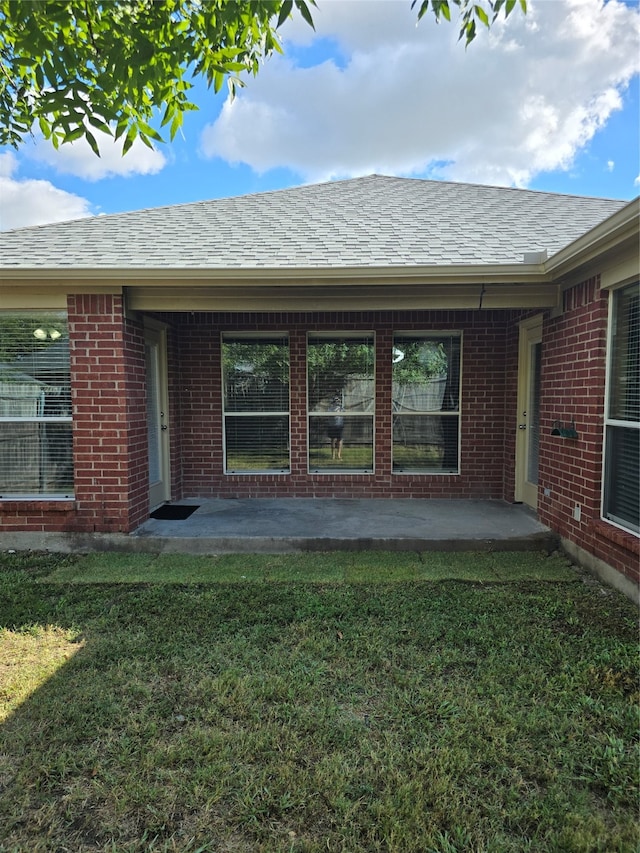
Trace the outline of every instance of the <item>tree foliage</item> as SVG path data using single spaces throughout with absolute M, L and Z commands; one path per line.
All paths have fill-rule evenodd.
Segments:
M 501 13 L 508 17 L 517 4 L 525 14 L 527 7 L 527 0 L 484 0 L 480 2 L 476 0 L 412 0 L 411 6 L 418 9 L 418 21 L 429 11 L 432 12 L 436 20 L 444 19 L 451 22 L 451 11 L 457 7 L 461 25 L 458 38 L 464 38 L 467 46 L 476 38 L 478 23 L 488 28 L 497 20 Z
M 426 340 L 410 338 L 406 340 L 397 340 L 393 355 L 393 382 L 401 384 L 407 384 L 412 383 L 423 384 L 434 378 L 446 376 L 448 372 L 448 354 L 442 341 Z
M 375 358 L 373 340 L 341 339 L 329 341 L 317 340 L 309 344 L 307 352 L 308 376 L 308 392 L 310 409 L 314 409 L 323 401 L 328 402 L 334 397 L 341 397 L 344 389 L 350 379 L 361 379 L 373 381 Z
M 112 0 L 104 3 L 92 0 L 0 0 L 0 144 L 18 145 L 35 126 L 56 145 L 84 137 L 98 155 L 96 129 L 123 140 L 124 154 L 138 137 L 151 148 L 153 141 L 163 141 L 157 126 L 167 129 L 172 139 L 180 127 L 185 111 L 197 109 L 190 96 L 194 78 L 202 78 L 218 92 L 227 78 L 233 91 L 242 72 L 257 73 L 261 59 L 281 49 L 276 30 L 293 10 L 294 0 Z M 295 0 L 295 8 L 311 24 L 310 6 L 315 0 Z
M 84 138 L 99 157 L 98 130 L 121 140 L 125 154 L 137 137 L 148 146 L 164 141 L 162 132 L 173 138 L 181 126 L 185 112 L 198 108 L 191 98 L 194 79 L 201 78 L 218 92 L 226 79 L 233 94 L 243 74 L 257 74 L 262 60 L 281 48 L 277 29 L 294 13 L 313 26 L 311 10 L 316 0 L 78 0 L 0 0 L 0 144 L 18 147 L 35 128 L 56 146 Z M 508 16 L 517 3 L 526 11 L 526 0 L 413 0 L 419 19 L 429 12 L 437 19 L 451 20 L 452 9 L 458 11 L 467 45 L 475 38 L 477 21 L 489 27 L 501 12 Z
M 20 369 L 20 359 L 30 354 L 39 352 L 47 348 L 57 341 L 67 337 L 67 324 L 65 316 L 59 312 L 37 312 L 25 313 L 9 312 L 0 314 L 0 373 L 9 366 Z M 3 375 L 3 382 L 8 378 Z

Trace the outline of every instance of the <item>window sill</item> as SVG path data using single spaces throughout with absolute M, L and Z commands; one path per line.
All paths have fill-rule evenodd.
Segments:
M 594 520 L 593 525 L 594 529 L 598 534 L 633 554 L 640 555 L 640 538 L 634 534 L 626 531 L 613 525 L 602 519 Z
M 23 511 L 26 509 L 31 509 L 63 512 L 76 508 L 76 502 L 74 497 L 0 497 L 0 506 L 4 512 L 13 511 Z

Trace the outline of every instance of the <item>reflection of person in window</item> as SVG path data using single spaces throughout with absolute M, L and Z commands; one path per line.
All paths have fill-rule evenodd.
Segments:
M 335 414 L 329 421 L 328 432 L 328 436 L 331 442 L 332 458 L 334 461 L 336 459 L 341 460 L 343 443 L 344 417 L 340 414 Z M 337 413 L 343 412 L 343 408 L 339 397 L 335 397 L 332 401 L 330 411 Z

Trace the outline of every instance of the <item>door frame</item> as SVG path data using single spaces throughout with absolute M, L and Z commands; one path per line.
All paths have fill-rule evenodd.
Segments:
M 538 502 L 538 484 L 528 481 L 530 440 L 528 413 L 533 388 L 534 372 L 534 347 L 542 344 L 543 315 L 539 314 L 519 322 L 518 368 L 517 411 L 515 453 L 515 485 L 514 494 L 516 502 L 522 502 L 535 510 Z M 539 412 L 540 398 L 537 402 Z
M 167 332 L 164 324 L 145 318 L 144 327 L 145 357 L 145 371 L 147 387 L 147 467 L 149 483 L 149 507 L 150 511 L 171 498 L 170 462 L 170 448 L 168 399 L 167 342 Z M 155 380 L 156 395 L 155 406 L 155 414 L 157 429 L 158 470 L 159 479 L 151 483 L 151 462 L 150 457 L 151 423 L 149 419 L 149 371 L 150 365 L 147 355 L 147 347 L 151 347 L 155 358 L 151 364 L 156 373 Z

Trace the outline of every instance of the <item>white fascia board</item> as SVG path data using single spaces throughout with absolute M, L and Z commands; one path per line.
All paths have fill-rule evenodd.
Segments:
M 611 216 L 562 249 L 546 261 L 543 266 L 546 273 L 552 281 L 558 281 L 594 261 L 623 247 L 625 243 L 635 245 L 636 251 L 640 245 L 640 197 L 637 197 Z
M 0 280 L 5 287 L 15 284 L 66 286 L 69 292 L 76 292 L 78 287 L 92 287 L 109 284 L 116 287 L 129 286 L 175 286 L 185 282 L 217 285 L 284 286 L 311 287 L 329 282 L 358 286 L 405 284 L 432 284 L 549 283 L 551 279 L 543 264 L 454 265 L 321 268 L 317 267 L 239 268 L 169 268 L 69 268 L 0 268 Z

